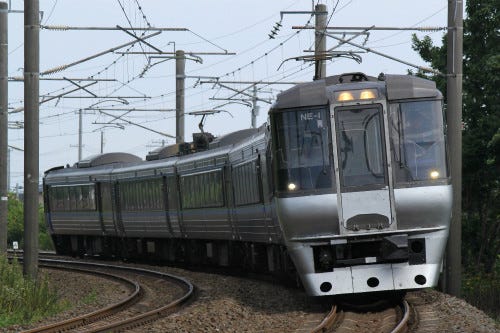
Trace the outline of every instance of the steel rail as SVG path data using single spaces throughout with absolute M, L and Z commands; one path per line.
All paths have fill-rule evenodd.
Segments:
M 337 305 L 333 305 L 329 313 L 328 314 L 319 325 L 314 328 L 311 332 L 312 333 L 318 333 L 327 332 L 333 325 L 337 319 Z
M 403 312 L 404 312 L 403 317 L 396 327 L 390 332 L 392 333 L 403 333 L 408 331 L 408 325 L 410 317 L 410 307 L 407 301 L 403 300 L 401 308 L 402 308 Z
M 58 264 L 97 267 L 105 269 L 110 269 L 147 275 L 170 281 L 182 287 L 186 291 L 183 295 L 166 305 L 144 313 L 140 314 L 136 316 L 104 325 L 98 328 L 93 328 L 88 331 L 90 332 L 106 332 L 120 330 L 124 330 L 131 327 L 135 327 L 155 320 L 168 315 L 175 311 L 194 295 L 194 287 L 188 280 L 181 277 L 170 274 L 140 268 L 119 266 L 104 264 L 91 263 L 48 259 L 41 259 L 40 262 L 47 263 L 57 262 Z M 32 331 L 36 333 L 40 331 Z
M 56 332 L 59 332 L 76 328 L 96 322 L 110 316 L 135 303 L 141 296 L 142 289 L 138 283 L 127 278 L 103 272 L 89 270 L 80 268 L 70 267 L 64 265 L 52 264 L 41 264 L 40 266 L 53 269 L 58 269 L 79 272 L 79 273 L 90 274 L 104 277 L 112 280 L 116 280 L 126 284 L 134 290 L 129 296 L 118 302 L 92 312 L 51 324 L 23 331 L 23 333 Z

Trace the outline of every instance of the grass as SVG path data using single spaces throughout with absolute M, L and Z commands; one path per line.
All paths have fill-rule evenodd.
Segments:
M 92 304 L 96 302 L 97 300 L 97 292 L 96 290 L 92 290 L 91 292 L 82 298 L 82 303 L 85 304 Z
M 40 278 L 36 281 L 25 277 L 23 275 L 21 266 L 15 261 L 10 264 L 4 255 L 0 253 L 0 327 L 4 327 L 16 324 L 26 324 L 51 315 L 61 310 L 63 306 L 58 300 L 55 292 L 49 288 L 48 282 L 46 278 Z
M 488 274 L 480 273 L 473 274 L 474 273 L 465 274 L 462 284 L 462 297 L 470 303 L 487 313 L 490 316 L 498 323 L 500 323 L 500 275 L 493 273 Z

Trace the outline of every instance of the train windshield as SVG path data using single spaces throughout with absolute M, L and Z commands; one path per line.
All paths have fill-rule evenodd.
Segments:
M 346 108 L 336 108 L 336 123 L 337 143 L 338 147 L 341 185 L 345 187 L 364 186 L 385 186 L 386 182 L 385 161 L 381 107 L 346 107 Z
M 331 155 L 328 148 L 330 141 L 329 119 L 326 107 L 318 107 L 287 110 L 273 114 L 273 126 L 274 132 L 277 190 L 281 192 L 289 192 L 332 188 Z
M 444 132 L 444 125 L 441 105 L 441 101 L 419 101 L 415 102 L 405 102 L 391 105 L 391 136 L 394 158 L 396 162 L 395 169 L 396 180 L 399 182 L 405 182 L 442 179 L 446 179 L 448 177 L 446 162 Z

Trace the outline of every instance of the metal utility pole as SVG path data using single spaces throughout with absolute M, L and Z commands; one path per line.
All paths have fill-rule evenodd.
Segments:
M 2 1 L 0 4 L 0 254 L 6 253 L 7 247 L 7 214 L 8 192 L 8 169 L 9 165 L 8 150 L 8 7 L 7 3 Z
M 317 80 L 326 77 L 326 63 L 325 59 L 326 51 L 326 38 L 325 33 L 327 25 L 327 6 L 324 4 L 319 4 L 315 6 L 315 73 L 314 80 Z
M 448 243 L 447 246 L 445 266 L 445 291 L 450 294 L 456 296 L 460 296 L 461 284 L 461 218 L 462 214 L 461 207 L 462 173 L 462 93 L 463 61 L 463 0 L 448 0 L 448 22 L 447 57 L 447 107 L 446 118 L 447 122 L 450 151 L 450 161 L 453 191 L 453 199 L 452 218 Z
M 185 52 L 182 50 L 177 50 L 175 55 L 176 61 L 176 135 L 176 143 L 183 143 L 184 139 L 185 123 L 184 125 L 185 101 Z
M 9 148 L 8 147 L 7 162 L 7 192 L 9 192 L 11 187 L 10 181 L 11 177 L 10 178 L 11 173 L 10 162 L 11 158 L 10 160 L 11 149 Z
M 83 133 L 82 126 L 82 109 L 80 109 L 79 112 L 79 121 L 78 140 L 78 161 L 81 161 L 82 159 L 82 131 Z
M 38 229 L 39 159 L 39 25 L 39 0 L 24 0 L 24 7 L 24 118 L 24 229 L 24 258 L 23 262 L 24 274 L 36 279 L 38 271 Z
M 104 131 L 101 131 L 100 134 L 101 140 L 100 149 L 100 153 L 103 154 L 104 142 Z
M 257 105 L 257 85 L 254 85 L 253 90 L 252 104 L 251 119 L 251 126 L 252 128 L 256 128 L 256 118 L 258 114 L 259 107 Z

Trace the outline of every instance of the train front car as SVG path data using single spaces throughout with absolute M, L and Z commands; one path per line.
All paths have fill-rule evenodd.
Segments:
M 397 75 L 382 75 L 375 79 L 358 72 L 332 77 L 296 86 L 280 94 L 274 106 L 270 111 L 276 208 L 288 250 L 308 294 L 318 296 L 420 288 L 436 286 L 438 280 L 451 217 L 452 191 L 447 170 L 445 134 L 442 107 L 442 95 L 436 88 L 434 82 L 411 76 Z

